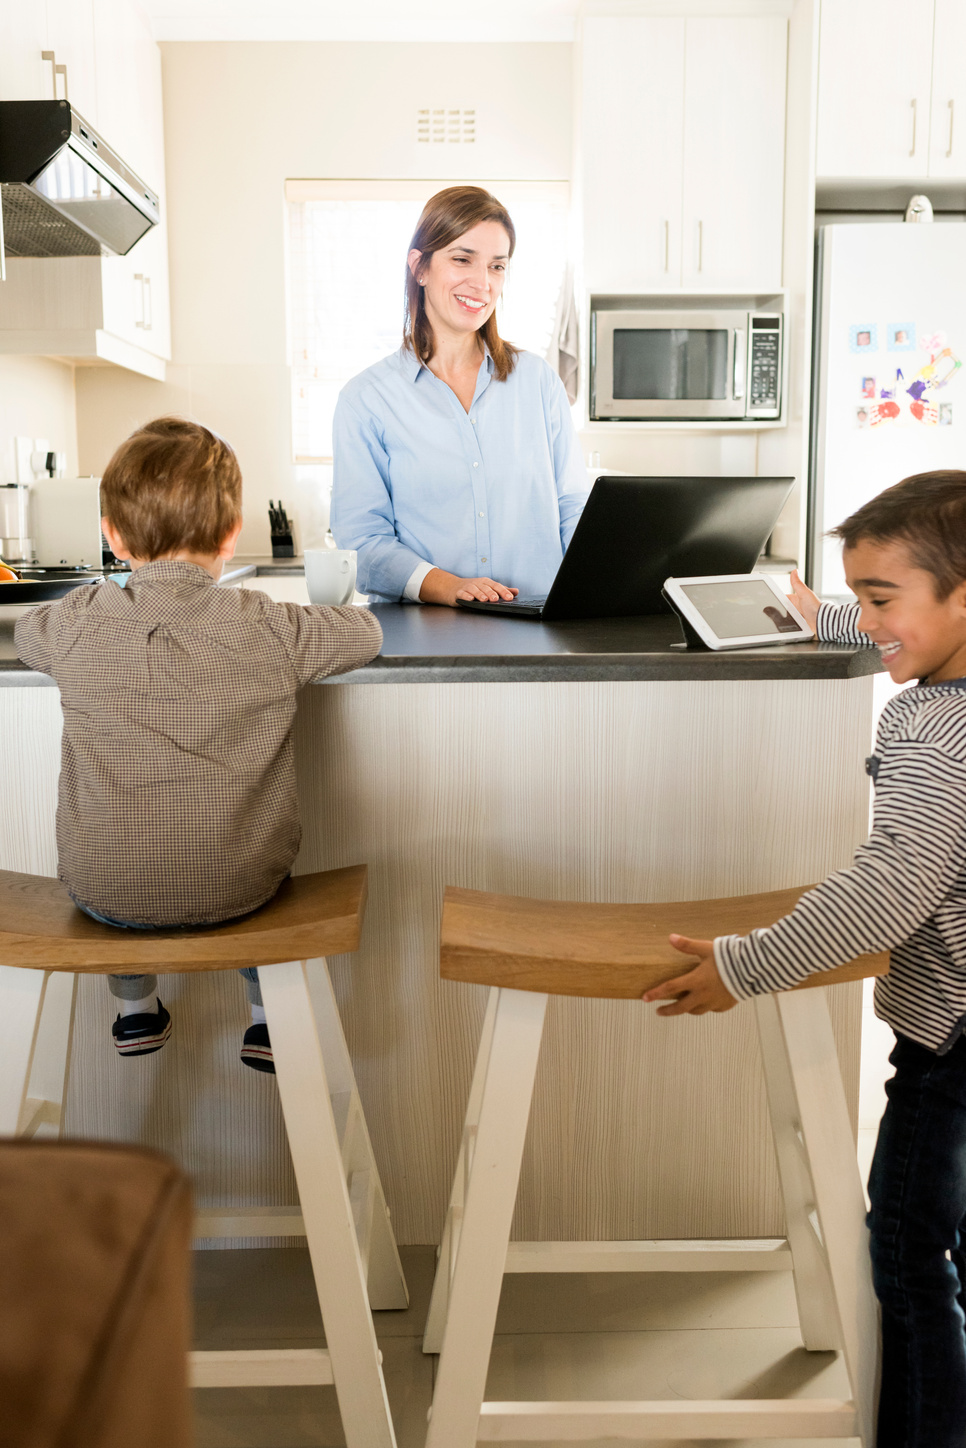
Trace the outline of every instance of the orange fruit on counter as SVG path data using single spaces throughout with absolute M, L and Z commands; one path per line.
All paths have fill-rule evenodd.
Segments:
M 18 575 L 11 569 L 0 563 L 0 583 L 14 581 L 18 581 Z

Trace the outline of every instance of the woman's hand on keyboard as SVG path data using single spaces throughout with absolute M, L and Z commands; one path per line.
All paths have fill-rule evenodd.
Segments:
M 488 577 L 464 578 L 434 567 L 425 577 L 420 589 L 420 600 L 424 602 L 456 607 L 459 599 L 489 602 L 511 601 L 520 591 L 502 584 Z

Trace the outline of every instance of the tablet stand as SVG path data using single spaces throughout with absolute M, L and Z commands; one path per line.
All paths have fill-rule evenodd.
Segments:
M 670 647 L 675 648 L 696 649 L 704 651 L 711 651 L 690 623 L 678 609 L 674 602 L 662 588 L 662 596 L 674 613 L 684 634 L 684 644 L 671 644 Z

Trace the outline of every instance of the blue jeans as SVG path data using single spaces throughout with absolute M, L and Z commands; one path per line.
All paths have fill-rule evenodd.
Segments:
M 109 990 L 116 999 L 139 1000 L 157 992 L 157 975 L 112 974 L 108 976 Z M 127 921 L 123 921 L 104 916 L 71 896 L 80 910 L 98 922 L 116 928 L 149 931 L 158 927 Z M 239 968 L 239 973 L 245 980 L 248 999 L 251 1004 L 261 1006 L 262 1002 L 257 967 Z M 172 928 L 190 930 L 203 929 L 207 926 L 192 925 Z M 218 921 L 209 923 L 213 926 L 226 922 Z
M 961 1036 L 948 1052 L 940 1056 L 899 1034 L 890 1059 L 896 1073 L 886 1086 L 888 1103 L 881 1123 L 869 1181 L 871 1248 L 874 1286 L 882 1308 L 882 1384 L 878 1417 L 877 1448 L 965 1448 L 966 1435 L 966 1265 L 962 1251 L 966 1230 L 966 1037 Z

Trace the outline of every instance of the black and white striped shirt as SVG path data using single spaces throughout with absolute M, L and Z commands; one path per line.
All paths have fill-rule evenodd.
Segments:
M 713 942 L 716 965 L 727 988 L 737 999 L 788 989 L 815 971 L 833 967 L 862 953 L 891 949 L 890 973 L 875 985 L 875 1012 L 897 1031 L 940 1054 L 949 1049 L 966 1025 L 966 678 L 943 683 L 910 686 L 885 705 L 878 727 L 875 752 L 866 765 L 875 782 L 875 805 L 869 841 L 857 850 L 851 867 L 834 873 L 802 898 L 792 913 L 772 927 L 743 936 L 721 936 Z M 819 638 L 857 643 L 866 638 L 857 631 L 858 605 L 824 605 L 818 615 Z

